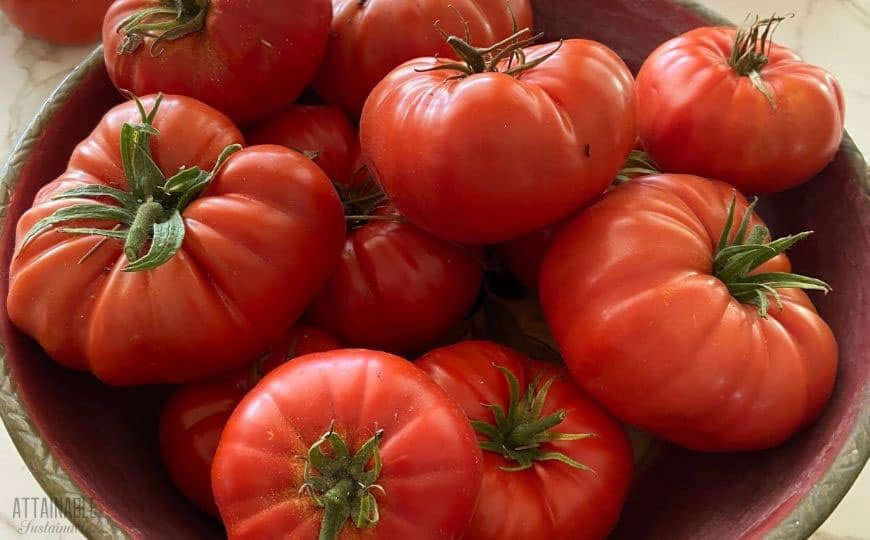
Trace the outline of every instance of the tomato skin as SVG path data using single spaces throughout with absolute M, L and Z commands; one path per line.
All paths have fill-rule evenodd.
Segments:
M 777 192 L 806 182 L 823 169 L 836 153 L 843 135 L 845 107 L 841 87 L 835 78 L 823 69 L 807 64 L 789 49 L 773 44 L 768 55 L 769 61 L 759 72 L 778 107 L 774 110 L 763 93 L 753 86 L 749 77 L 738 75 L 727 63 L 733 49 L 735 30 L 731 28 L 699 28 L 677 37 L 660 46 L 643 64 L 637 79 L 639 133 L 644 147 L 664 171 L 696 174 L 729 182 L 743 192 L 749 194 Z
M 365 101 L 372 89 L 395 67 L 413 58 L 436 55 L 453 59 L 455 54 L 435 27 L 436 21 L 447 34 L 463 36 L 464 30 L 460 14 L 468 23 L 474 44 L 483 47 L 512 35 L 513 23 L 505 0 L 458 0 L 447 3 L 440 0 L 424 0 L 411 3 L 386 0 L 332 0 L 334 13 L 327 52 L 313 84 L 315 89 L 327 103 L 338 105 L 354 118 L 359 118 Z M 517 19 L 518 28 L 532 27 L 532 12 L 529 0 L 510 0 L 510 6 Z
M 348 349 L 304 356 L 275 369 L 248 394 L 230 418 L 219 445 L 212 470 L 212 485 L 230 540 L 284 537 L 316 538 L 323 512 L 306 493 L 298 493 L 303 481 L 303 461 L 299 458 L 333 424 L 353 452 L 379 428 L 384 430 L 380 446 L 383 468 L 378 480 L 385 492 L 373 491 L 380 510 L 380 521 L 374 529 L 360 531 L 347 522 L 339 538 L 420 539 L 460 539 L 472 515 L 481 482 L 481 456 L 474 433 L 460 409 L 431 379 L 411 363 L 387 353 Z
M 530 291 L 537 291 L 540 268 L 547 251 L 564 223 L 561 222 L 539 229 L 498 246 L 498 253 L 509 271 Z
M 114 0 L 0 0 L 0 8 L 14 25 L 24 33 L 55 43 L 69 45 L 76 45 L 92 43 L 99 40 L 104 15 Z
M 160 438 L 161 454 L 173 481 L 186 497 L 203 510 L 216 518 L 220 517 L 211 489 L 211 467 L 221 434 L 226 423 L 236 406 L 261 377 L 293 357 L 340 348 L 339 344 L 323 331 L 313 327 L 294 327 L 283 341 L 273 348 L 263 360 L 261 369 L 247 368 L 209 380 L 189 384 L 178 389 L 170 398 L 164 407 L 160 422 Z
M 545 315 L 571 372 L 578 384 L 620 419 L 692 450 L 733 451 L 774 447 L 812 421 L 822 411 L 834 384 L 837 362 L 837 343 L 828 325 L 819 317 L 805 292 L 795 289 L 780 289 L 784 308 L 770 307 L 767 320 L 760 317 L 756 306 L 739 303 L 712 273 L 713 254 L 735 191 L 727 184 L 685 175 L 659 175 L 635 179 L 613 190 L 565 227 L 547 254 L 541 271 L 540 293 Z M 760 272 L 790 272 L 790 262 L 781 254 L 756 270 Z M 747 201 L 737 193 L 737 217 L 744 215 Z M 763 224 L 756 216 L 751 225 Z
M 470 420 L 494 423 L 493 413 L 484 405 L 492 403 L 506 409 L 509 401 L 509 386 L 498 366 L 509 369 L 517 378 L 522 390 L 539 374 L 544 378 L 558 377 L 546 397 L 544 416 L 565 408 L 568 417 L 553 431 L 560 433 L 591 433 L 596 436 L 589 439 L 548 443 L 546 450 L 559 452 L 594 469 L 594 473 L 577 469 L 556 461 L 537 461 L 530 470 L 512 472 L 499 468 L 517 466 L 514 462 L 492 452 L 484 452 L 484 475 L 480 498 L 475 515 L 464 537 L 468 540 L 603 539 L 615 526 L 627 493 L 633 469 L 632 449 L 622 426 L 584 395 L 561 366 L 528 358 L 508 348 L 487 341 L 467 341 L 431 351 L 418 360 L 417 365 L 434 379 L 463 409 Z
M 437 238 L 408 223 L 373 221 L 351 231 L 346 241 L 341 263 L 317 297 L 308 313 L 313 323 L 327 330 L 348 345 L 395 352 L 418 351 L 432 344 L 457 325 L 475 304 L 483 276 L 481 249 L 465 248 Z M 387 210 L 378 212 L 382 215 L 392 212 Z
M 334 107 L 322 106 L 291 105 L 281 113 L 255 126 L 247 132 L 246 138 L 250 144 L 279 144 L 302 152 L 309 151 L 317 152 L 314 162 L 321 167 L 330 179 L 344 185 L 350 185 L 355 169 L 355 161 L 358 157 L 358 138 L 354 127 L 340 109 Z
M 211 0 L 203 30 L 176 40 L 161 42 L 162 53 L 153 55 L 149 50 L 154 38 L 148 37 L 132 54 L 119 54 L 119 47 L 124 36 L 117 30 L 127 18 L 148 8 L 163 5 L 159 0 L 118 0 L 109 8 L 103 27 L 104 53 L 109 76 L 117 87 L 139 95 L 159 92 L 183 94 L 202 100 L 220 110 L 239 123 L 247 123 L 268 117 L 296 99 L 313 77 L 325 50 L 331 17 L 329 0 L 290 0 L 279 2 L 271 0 Z
M 418 71 L 447 61 L 431 58 L 415 59 L 397 68 L 376 87 L 366 103 L 361 122 L 361 147 L 367 164 L 399 211 L 415 224 L 439 237 L 471 245 L 503 242 L 555 222 L 600 195 L 616 175 L 636 141 L 633 78 L 622 60 L 611 50 L 593 41 L 567 39 L 555 54 L 541 64 L 514 77 L 501 73 L 488 72 L 457 79 L 455 71 Z M 548 44 L 525 49 L 529 61 L 554 50 L 557 44 Z
M 107 384 L 184 383 L 242 367 L 273 344 L 300 315 L 338 261 L 344 240 L 343 208 L 333 186 L 319 168 L 302 155 L 279 146 L 249 147 L 231 156 L 207 190 L 181 212 L 187 228 L 183 246 L 168 263 L 146 272 L 123 272 L 127 263 L 121 240 L 108 240 L 86 258 L 99 241 L 96 237 L 57 233 L 58 227 L 92 224 L 67 221 L 42 233 L 12 260 L 7 308 L 10 318 L 21 330 L 35 338 L 51 357 L 66 367 L 90 371 Z M 55 195 L 83 185 L 100 184 L 130 190 L 121 166 L 119 142 L 122 125 L 140 120 L 135 104 L 128 102 L 109 111 L 92 134 L 75 148 L 66 172 L 39 191 L 32 206 L 18 221 L 16 247 L 35 223 L 60 208 L 94 200 L 84 199 L 51 200 Z M 152 141 L 154 161 L 165 174 L 193 164 L 209 171 L 225 145 L 242 142 L 242 136 L 228 118 L 210 107 L 188 97 L 166 96 L 153 125 L 162 134 Z M 154 96 L 141 99 L 146 109 L 153 107 Z M 111 228 L 114 223 L 98 223 L 93 225 Z

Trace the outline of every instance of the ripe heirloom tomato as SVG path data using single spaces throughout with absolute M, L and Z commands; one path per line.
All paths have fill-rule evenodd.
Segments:
M 616 524 L 627 493 L 633 467 L 632 450 L 627 436 L 620 425 L 579 390 L 563 367 L 543 361 L 532 360 L 508 348 L 487 341 L 468 341 L 430 351 L 417 362 L 463 409 L 478 433 L 484 453 L 484 473 L 480 497 L 475 514 L 464 536 L 466 540 L 599 540 L 605 538 Z
M 729 182 L 743 192 L 753 194 L 779 191 L 807 182 L 829 163 L 839 147 L 844 127 L 844 101 L 840 85 L 833 76 L 821 68 L 807 64 L 791 51 L 770 41 L 772 29 L 782 18 L 757 21 L 747 30 L 719 27 L 699 28 L 677 37 L 660 46 L 643 64 L 637 79 L 639 133 L 644 147 L 665 172 L 696 174 Z
M 340 111 L 330 107 L 306 107 L 294 106 L 282 115 L 255 128 L 250 137 L 255 142 L 282 144 L 293 148 L 321 152 L 315 160 L 333 179 L 345 204 L 349 230 L 340 264 L 316 298 L 308 314 L 314 324 L 325 329 L 347 345 L 396 352 L 417 351 L 429 346 L 457 325 L 475 303 L 481 285 L 483 253 L 477 249 L 470 249 L 439 239 L 404 221 L 387 202 L 360 162 L 352 127 Z
M 476 303 L 483 276 L 482 250 L 462 247 L 435 237 L 411 224 L 400 221 L 369 221 L 356 226 L 349 231 L 341 262 L 313 303 L 308 314 L 314 324 L 322 327 L 349 345 L 398 352 L 418 351 L 432 344 L 456 326 Z M 401 217 L 388 205 L 373 212 L 376 217 Z
M 568 366 L 579 385 L 622 420 L 693 450 L 734 451 L 774 447 L 818 417 L 831 393 L 837 367 L 837 345 L 830 328 L 817 313 L 802 288 L 828 290 L 824 282 L 790 273 L 790 262 L 782 252 L 809 233 L 768 241 L 769 232 L 743 197 L 727 184 L 686 175 L 660 175 L 634 179 L 611 192 L 564 227 L 545 257 L 540 278 L 540 293 L 545 315 Z
M 346 185 L 352 183 L 359 156 L 358 139 L 356 130 L 341 110 L 336 107 L 292 105 L 282 113 L 253 127 L 247 134 L 247 139 L 250 144 L 278 144 L 302 152 L 311 152 L 315 163 L 320 166 L 331 180 Z
M 196 100 L 178 95 L 124 103 L 109 111 L 91 135 L 75 148 L 66 172 L 39 191 L 31 208 L 19 220 L 7 302 L 9 317 L 24 332 L 34 337 L 52 358 L 67 367 L 90 371 L 103 381 L 115 385 L 188 382 L 242 367 L 276 341 L 295 322 L 338 261 L 344 240 L 344 222 L 340 200 L 325 174 L 305 156 L 279 146 L 260 146 L 239 150 L 242 136 L 226 116 Z
M 537 292 L 540 268 L 547 251 L 560 230 L 571 218 L 569 217 L 554 224 L 532 232 L 514 239 L 499 246 L 497 251 L 510 272 L 530 291 Z M 645 153 L 638 149 L 636 145 L 629 155 L 628 159 L 616 177 L 611 188 L 637 177 L 660 172 L 657 167 Z
M 633 147 L 636 138 L 633 79 L 623 61 L 603 44 L 573 38 L 562 43 L 520 48 L 525 31 L 491 51 L 476 49 L 454 36 L 449 41 L 465 59 L 464 63 L 436 58 L 417 58 L 397 68 L 376 87 L 366 103 L 361 122 L 361 142 L 364 159 L 397 209 L 414 224 L 440 237 L 470 245 L 503 242 L 553 223 L 592 200 L 610 184 Z
M 103 26 L 104 53 L 109 76 L 118 88 L 140 95 L 162 91 L 186 95 L 202 100 L 227 114 L 237 122 L 244 123 L 268 117 L 296 99 L 313 77 L 325 51 L 331 18 L 331 10 L 329 0 L 179 0 L 117 0 L 109 10 Z
M 461 410 L 426 374 L 404 359 L 381 352 L 348 349 L 308 355 L 285 364 L 266 376 L 243 400 L 228 421 L 217 450 L 212 471 L 212 487 L 230 540 L 273 538 L 317 538 L 323 540 L 371 538 L 386 540 L 445 540 L 461 538 L 471 518 L 480 488 L 482 459 L 473 430 Z
M 547 251 L 563 223 L 559 222 L 555 224 L 539 229 L 498 246 L 498 252 L 510 272 L 530 291 L 537 291 L 540 268 Z
M 445 43 L 442 32 L 464 35 L 466 23 L 473 42 L 482 45 L 497 41 L 510 35 L 514 27 L 513 14 L 520 28 L 530 27 L 533 21 L 530 0 L 418 0 L 414 2 L 397 2 L 393 0 L 332 0 L 334 14 L 326 55 L 313 84 L 314 88 L 328 103 L 340 106 L 356 119 L 360 116 L 366 98 L 379 81 L 398 65 L 413 58 L 438 55 L 452 57 L 454 52 Z
M 93 43 L 99 40 L 104 16 L 107 10 L 114 0 L 0 0 L 0 8 L 14 25 L 27 34 L 55 43 L 72 45 Z
M 282 342 L 273 347 L 269 353 L 251 366 L 223 376 L 190 384 L 179 388 L 170 398 L 164 407 L 160 422 L 160 443 L 162 457 L 173 481 L 183 494 L 200 508 L 216 518 L 220 517 L 211 489 L 211 466 L 223 428 L 238 403 L 265 375 L 288 360 L 300 356 L 339 348 L 339 344 L 327 334 L 319 329 L 306 327 L 294 327 Z

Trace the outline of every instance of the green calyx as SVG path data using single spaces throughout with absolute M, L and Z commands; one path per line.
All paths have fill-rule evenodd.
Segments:
M 502 470 L 512 472 L 525 470 L 531 468 L 535 461 L 559 461 L 571 467 L 592 472 L 591 468 L 570 458 L 561 452 L 548 452 L 541 448 L 543 444 L 556 441 L 570 441 L 587 439 L 595 436 L 591 433 L 579 434 L 558 433 L 551 430 L 564 421 L 568 413 L 563 409 L 546 416 L 541 415 L 549 390 L 557 377 L 552 377 L 541 384 L 541 377 L 536 377 L 528 386 L 525 395 L 521 396 L 517 378 L 511 371 L 501 366 L 497 366 L 507 379 L 510 393 L 507 411 L 497 404 L 486 405 L 493 413 L 495 424 L 482 421 L 470 422 L 476 431 L 490 440 L 479 443 L 483 450 L 500 454 L 518 465 L 510 467 L 501 467 Z
M 123 270 L 130 272 L 151 270 L 169 261 L 181 247 L 185 234 L 185 226 L 181 214 L 184 208 L 209 185 L 229 156 L 241 149 L 241 145 L 231 145 L 224 149 L 211 171 L 203 171 L 199 167 L 185 168 L 167 180 L 152 158 L 150 140 L 161 135 L 152 125 L 162 100 L 162 95 L 157 97 L 153 109 L 147 113 L 139 100 L 134 98 L 141 116 L 141 123 L 124 125 L 121 131 L 120 148 L 124 172 L 130 187 L 129 192 L 103 185 L 94 184 L 72 189 L 55 196 L 55 200 L 72 199 L 111 199 L 115 204 L 79 204 L 63 208 L 36 223 L 25 236 L 19 248 L 19 253 L 36 237 L 55 225 L 70 221 L 93 220 L 118 222 L 112 229 L 63 227 L 56 229 L 59 233 L 93 236 L 124 241 L 124 251 L 129 263 Z M 143 256 L 142 251 L 150 240 L 150 247 Z
M 768 228 L 758 225 L 749 231 L 749 224 L 757 202 L 757 198 L 748 206 L 737 229 L 733 240 L 729 240 L 734 223 L 736 200 L 736 195 L 730 205 L 724 229 L 717 244 L 713 262 L 713 274 L 725 284 L 733 297 L 743 303 L 757 306 L 759 317 L 767 318 L 771 297 L 781 310 L 783 306 L 778 289 L 791 288 L 829 292 L 831 288 L 828 284 L 820 280 L 792 273 L 774 272 L 751 274 L 758 267 L 784 252 L 796 243 L 812 234 L 812 230 L 769 241 L 770 234 Z
M 775 98 L 762 79 L 761 70 L 768 62 L 769 53 L 773 43 L 773 35 L 780 22 L 793 15 L 778 17 L 774 14 L 771 18 L 761 19 L 757 16 L 750 22 L 748 17 L 745 24 L 737 30 L 733 50 L 728 62 L 731 67 L 738 75 L 749 77 L 754 87 L 760 91 L 767 99 L 773 109 L 777 110 L 777 104 Z
M 350 231 L 373 221 L 396 222 L 404 222 L 401 216 L 393 214 L 382 215 L 374 213 L 389 201 L 382 189 L 364 166 L 355 172 L 349 186 L 334 181 L 333 184 L 343 204 L 346 222 Z
M 445 70 L 458 72 L 457 78 L 462 78 L 475 74 L 489 72 L 499 72 L 512 76 L 516 75 L 540 65 L 554 55 L 561 47 L 563 43 L 561 40 L 553 50 L 533 60 L 527 60 L 524 48 L 532 45 L 544 35 L 542 34 L 532 36 L 529 28 L 518 30 L 514 20 L 514 34 L 488 47 L 483 48 L 475 47 L 470 44 L 470 37 L 467 24 L 465 37 L 449 36 L 436 26 L 439 31 L 453 49 L 460 61 L 441 64 L 430 68 L 416 70 L 422 72 Z
M 361 529 L 375 527 L 379 520 L 378 502 L 371 492 L 376 489 L 383 492 L 383 488 L 376 483 L 382 467 L 378 444 L 383 436 L 383 430 L 379 430 L 352 455 L 342 437 L 330 426 L 329 430 L 311 446 L 305 459 L 304 481 L 299 493 L 307 493 L 317 505 L 324 509 L 319 540 L 336 540 L 349 517 L 354 526 Z M 323 449 L 328 444 L 331 448 L 330 454 L 324 453 Z
M 647 153 L 641 150 L 632 150 L 627 160 L 617 175 L 613 183 L 614 186 L 620 185 L 634 179 L 642 176 L 659 174 L 660 171 L 657 165 Z
M 150 54 L 155 57 L 162 53 L 162 44 L 167 41 L 172 41 L 200 31 L 204 28 L 206 15 L 208 11 L 210 0 L 161 0 L 160 5 L 144 9 L 130 16 L 119 25 L 117 31 L 124 36 L 118 48 L 119 54 L 131 54 L 137 50 L 148 37 L 155 38 L 150 47 Z

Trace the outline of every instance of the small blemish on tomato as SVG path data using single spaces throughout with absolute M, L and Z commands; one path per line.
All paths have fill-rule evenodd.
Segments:
M 591 145 L 589 144 L 585 144 L 584 149 L 585 156 L 588 158 L 591 157 Z

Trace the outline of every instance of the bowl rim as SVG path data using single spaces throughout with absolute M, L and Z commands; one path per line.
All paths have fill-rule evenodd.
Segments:
M 82 503 L 84 511 L 68 512 L 70 505 L 59 505 L 66 517 L 88 538 L 124 539 L 132 537 L 87 495 L 81 485 L 72 479 L 42 437 L 20 397 L 6 362 L 6 346 L 0 341 L 0 415 L 13 443 L 37 482 L 52 500 L 74 499 Z M 781 540 L 809 537 L 835 509 L 854 483 L 870 456 L 870 383 L 865 383 L 864 394 L 853 428 L 835 457 L 818 481 L 786 516 L 763 534 L 767 539 Z M 101 44 L 95 48 L 61 83 L 49 96 L 17 142 L 0 172 L 0 220 L 5 218 L 9 200 L 32 149 L 55 112 L 65 104 L 73 91 L 84 78 L 103 63 L 103 48 Z M 845 150 L 857 176 L 857 181 L 862 192 L 870 198 L 870 169 L 851 137 L 846 132 L 840 149 Z M 714 11 L 692 0 L 670 0 L 675 4 L 692 10 L 711 23 L 732 26 L 731 22 Z M 6 223 L 0 221 L 0 232 Z

